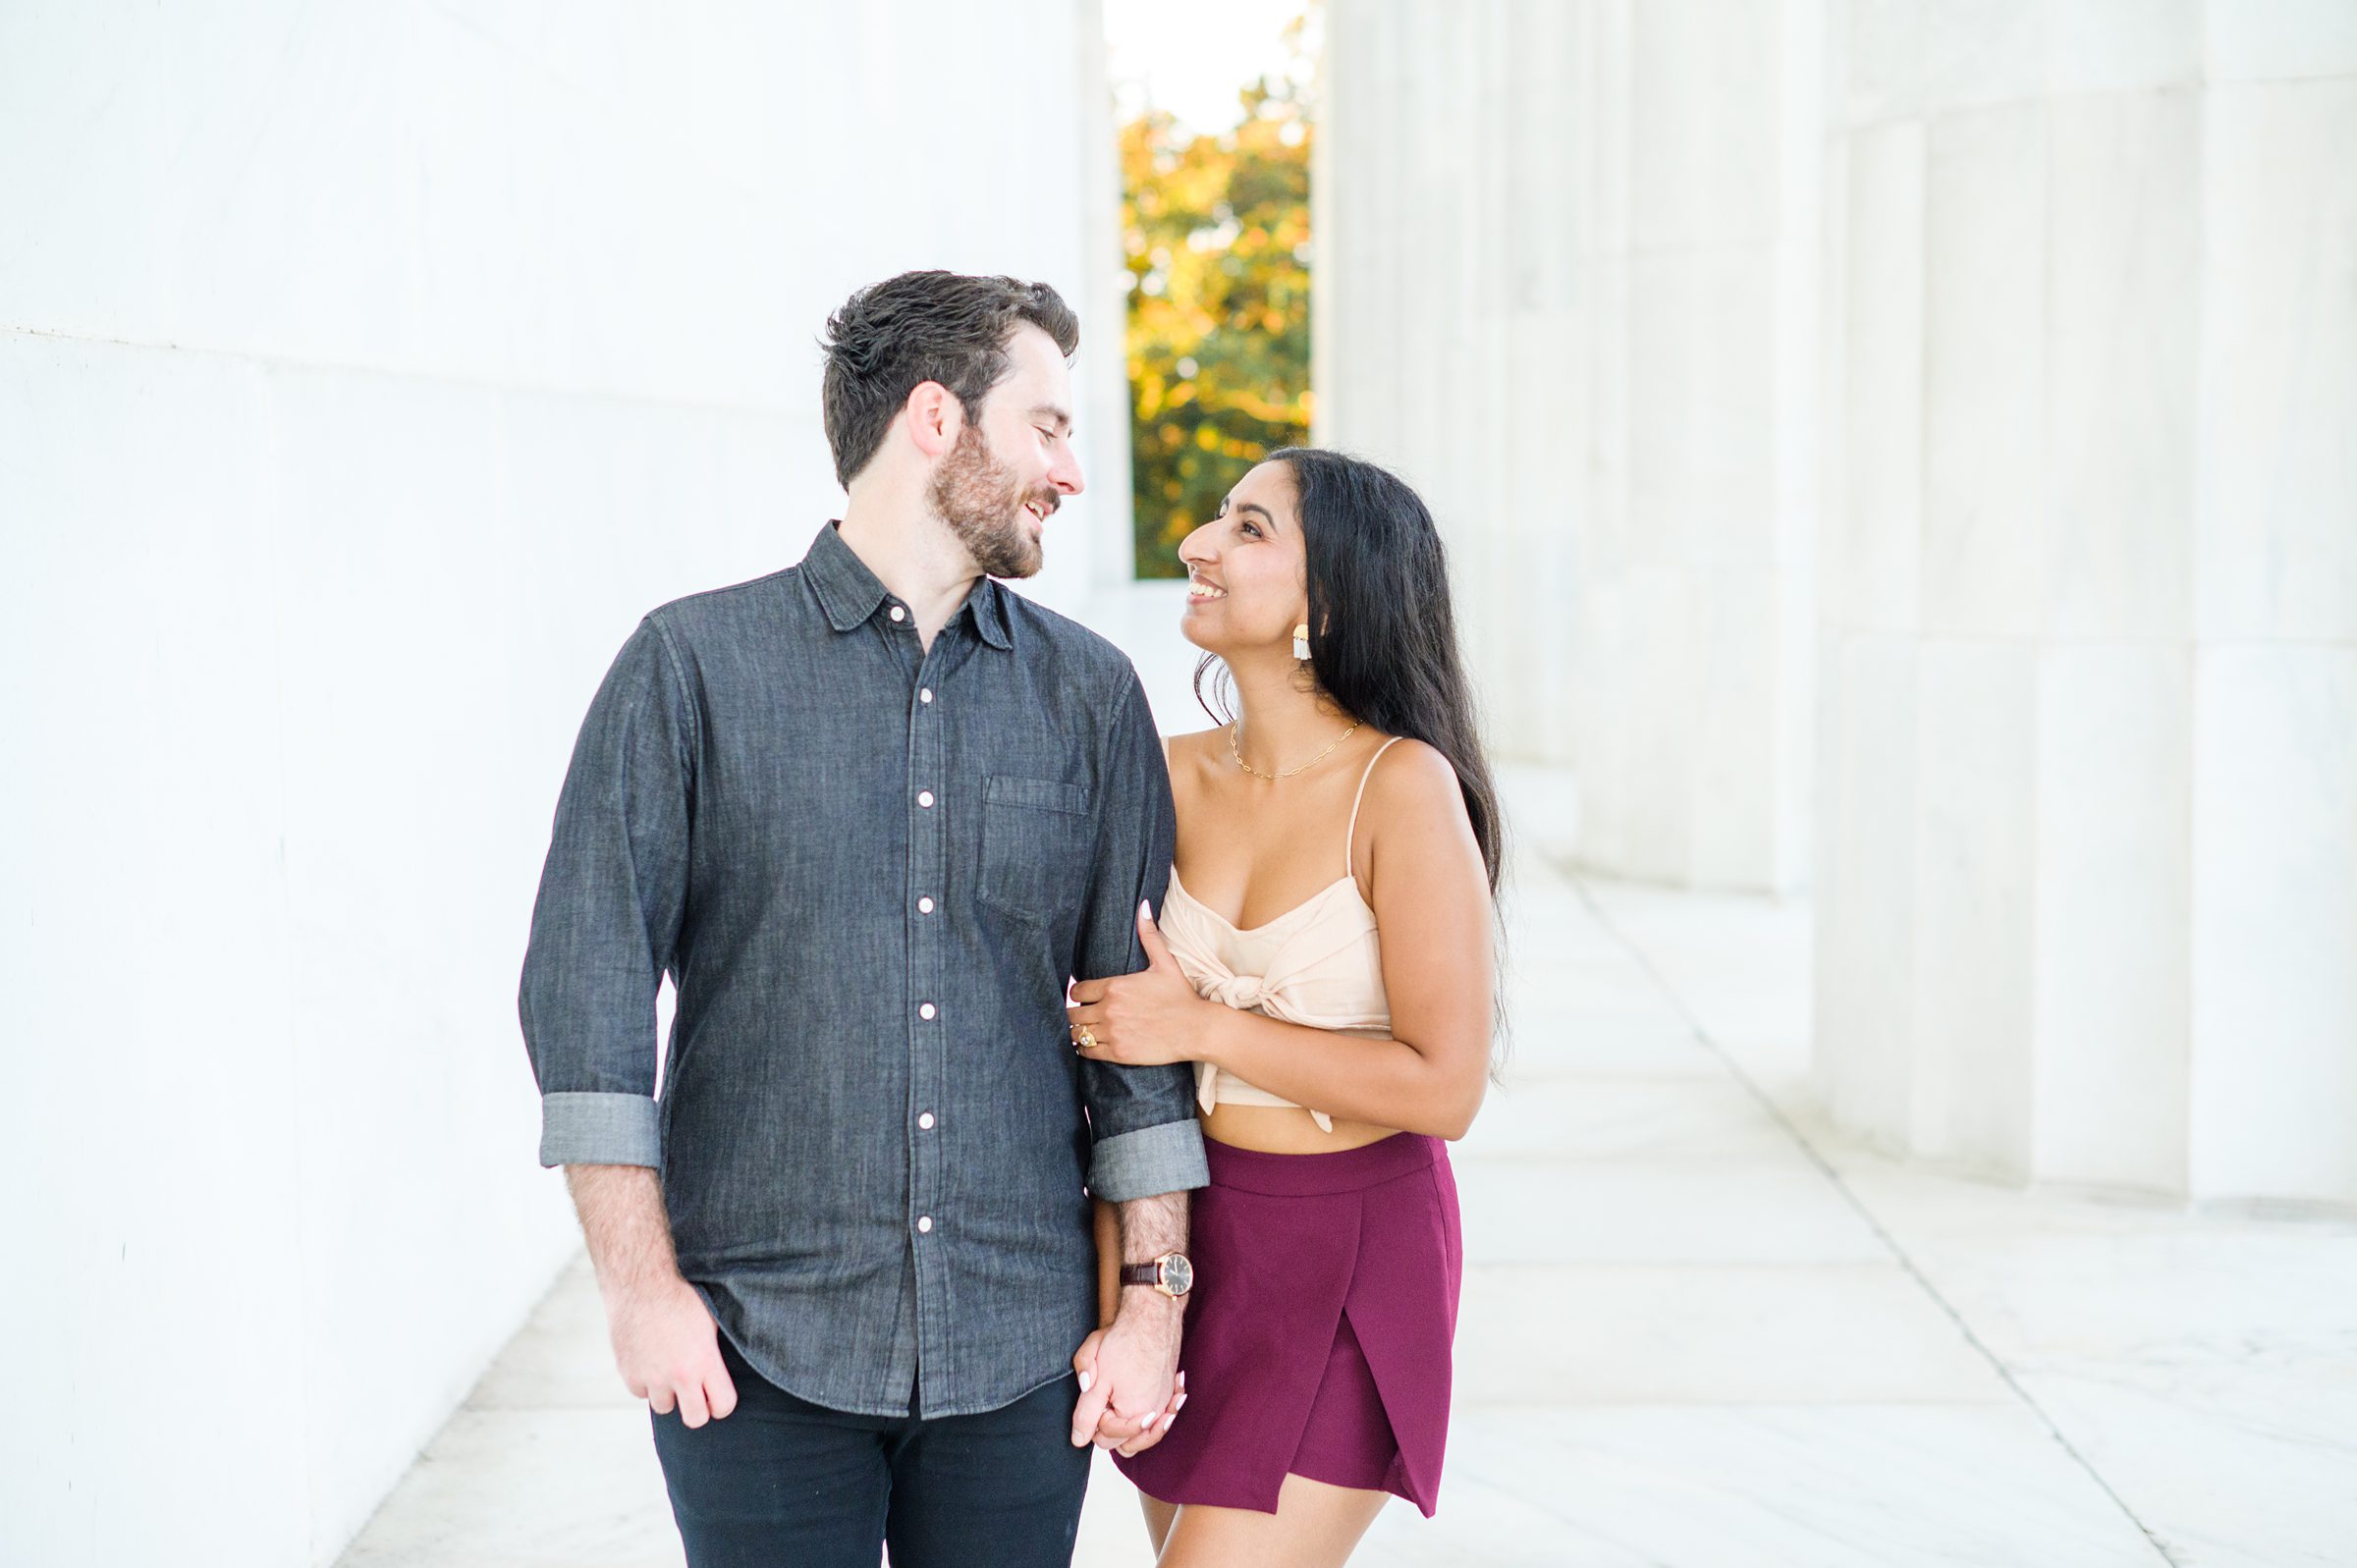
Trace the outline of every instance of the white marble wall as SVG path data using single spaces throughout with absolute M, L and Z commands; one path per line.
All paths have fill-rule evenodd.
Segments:
M 1333 8 L 1317 192 L 1320 437 L 1397 463 L 1426 488 L 1449 532 L 1497 748 L 1530 782 L 1520 825 L 1575 862 L 1687 885 L 1814 892 L 1818 915 L 1818 1082 L 1838 1118 L 1891 1148 L 1982 1172 L 2200 1195 L 2357 1202 L 2357 8 L 2342 0 L 1357 0 Z
M 1831 34 L 1829 470 L 1820 577 L 1818 1073 L 1836 1115 L 1893 1148 L 1991 1173 L 2215 1196 L 2357 1201 L 2357 9 L 2343 3 L 1859 2 L 1836 7 Z
M 1819 49 L 1816 0 L 1490 0 L 1443 7 L 1416 0 L 1356 0 L 1332 8 L 1316 192 L 1318 438 L 1395 464 L 1422 487 L 1444 524 L 1495 749 L 1526 783 L 1521 829 L 1579 864 L 1685 885 L 1793 892 L 1807 877 L 1815 378 Z
M 787 564 L 838 503 L 816 411 L 816 332 L 852 286 L 915 265 L 1052 279 L 1083 309 L 1091 495 L 1064 512 L 1044 597 L 1084 608 L 1101 575 L 1126 580 L 1126 459 L 1101 53 L 1093 0 L 893 7 L 476 3 L 331 7 L 252 0 L 194 8 L 112 3 L 0 8 L 0 695 L 5 1096 L 0 1098 L 9 1283 L 0 1300 L 18 1416 L 0 1435 L 0 1561 L 296 1566 L 329 1561 L 462 1396 L 576 1244 L 559 1178 L 534 1166 L 537 1107 L 514 1018 L 516 976 L 558 781 L 586 699 L 636 616 L 662 599 Z

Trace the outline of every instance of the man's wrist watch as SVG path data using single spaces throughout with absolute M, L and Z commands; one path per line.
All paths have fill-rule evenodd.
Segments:
M 1171 1298 L 1182 1298 L 1192 1286 L 1192 1271 L 1190 1262 L 1182 1252 L 1169 1252 L 1148 1263 L 1124 1266 L 1120 1271 L 1120 1283 L 1124 1286 L 1133 1285 L 1151 1286 Z

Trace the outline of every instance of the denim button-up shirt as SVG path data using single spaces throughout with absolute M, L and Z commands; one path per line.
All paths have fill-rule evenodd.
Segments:
M 1067 981 L 1144 968 L 1135 914 L 1164 894 L 1175 838 L 1172 797 L 1157 735 L 1135 671 L 1111 643 L 984 577 L 927 651 L 912 619 L 829 523 L 796 568 L 656 609 L 626 643 L 590 706 L 562 790 L 523 967 L 519 1010 L 543 1101 L 542 1163 L 633 1163 L 657 1167 L 680 1268 L 749 1364 L 811 1402 L 874 1416 L 957 1415 L 997 1408 L 1062 1375 L 1096 1316 L 1090 1193 L 1117 1202 L 1200 1186 L 1208 1177 L 1185 1066 L 1122 1067 L 1077 1057 L 1066 1026 Z M 678 1006 L 656 1099 L 656 990 L 668 972 Z

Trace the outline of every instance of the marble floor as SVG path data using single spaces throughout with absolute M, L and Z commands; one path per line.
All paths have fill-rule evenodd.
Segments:
M 1354 1560 L 1370 1564 L 1558 1564 L 1591 1568 L 2280 1568 L 2357 1564 L 2357 1220 L 2203 1212 L 2147 1200 L 2007 1189 L 1882 1160 L 1822 1126 L 1806 1092 L 1808 908 L 1604 882 L 1524 866 L 1513 907 L 1517 1033 L 1508 1077 L 1455 1152 L 1468 1246 L 1455 1410 L 1439 1517 L 1391 1504 Z M 681 1562 L 642 1412 L 614 1379 L 586 1264 L 572 1268 L 342 1559 L 348 1568 L 648 1568 Z M 1075 1561 L 1092 1568 L 1148 1561 L 1130 1487 L 1100 1456 Z

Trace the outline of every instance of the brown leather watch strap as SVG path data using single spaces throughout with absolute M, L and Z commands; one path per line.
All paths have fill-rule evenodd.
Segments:
M 1183 1253 L 1175 1251 L 1163 1255 L 1150 1263 L 1125 1265 L 1121 1268 L 1119 1277 L 1121 1284 L 1151 1287 L 1175 1299 L 1182 1297 L 1192 1288 L 1192 1264 Z

